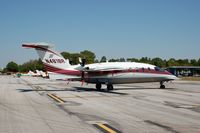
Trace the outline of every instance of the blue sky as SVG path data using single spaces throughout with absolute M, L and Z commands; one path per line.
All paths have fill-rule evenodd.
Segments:
M 45 42 L 54 43 L 58 51 L 79 52 L 86 49 L 95 52 L 97 57 L 99 59 L 104 55 L 108 58 L 132 57 L 139 58 L 146 56 L 151 58 L 158 57 L 165 59 L 174 58 L 193 58 L 197 59 L 200 58 L 200 0 L 16 0 L 0 0 L 0 44 L 1 48 L 0 53 L 0 67 L 4 67 L 8 62 L 12 60 L 20 64 L 30 60 L 31 59 L 37 59 L 38 57 L 35 51 L 21 48 L 21 43 L 26 42 Z

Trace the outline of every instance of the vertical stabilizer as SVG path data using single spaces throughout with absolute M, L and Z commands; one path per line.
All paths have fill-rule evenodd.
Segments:
M 59 53 L 57 52 L 53 49 L 54 47 L 53 45 L 46 43 L 25 43 L 21 45 L 23 46 L 21 47 L 30 48 L 34 48 L 37 52 L 40 58 L 44 64 L 47 71 L 48 71 L 52 72 L 66 70 L 64 69 L 70 68 L 71 65 L 69 64 L 69 60 L 65 60 L 63 56 Z

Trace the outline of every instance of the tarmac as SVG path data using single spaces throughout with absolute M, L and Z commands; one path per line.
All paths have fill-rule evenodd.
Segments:
M 129 84 L 114 85 L 114 90 L 108 93 L 106 90 L 98 91 L 94 90 L 95 86 L 96 85 L 78 82 L 54 81 L 37 77 L 31 77 L 25 76 L 20 78 L 9 76 L 0 76 L 0 133 L 103 133 L 174 133 L 200 133 L 200 82 L 184 81 L 176 81 L 166 83 L 166 89 L 159 89 L 159 83 L 151 83 Z

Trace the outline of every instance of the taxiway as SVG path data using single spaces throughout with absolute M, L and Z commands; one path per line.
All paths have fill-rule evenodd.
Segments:
M 84 84 L 82 87 L 80 82 L 72 82 L 68 83 L 63 81 L 53 81 L 36 77 L 25 77 L 18 78 L 10 76 L 0 76 L 0 133 L 67 133 L 96 133 L 104 132 L 113 133 L 144 133 L 148 132 L 157 133 L 163 132 L 182 133 L 200 133 L 200 82 L 184 81 L 175 81 L 166 85 L 166 89 L 159 89 L 159 83 L 150 83 L 115 85 L 115 90 L 110 92 L 102 91 L 101 92 L 94 90 L 95 86 L 90 84 Z

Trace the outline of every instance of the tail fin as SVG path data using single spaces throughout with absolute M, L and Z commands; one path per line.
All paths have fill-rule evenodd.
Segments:
M 65 60 L 63 56 L 59 53 L 54 50 L 53 49 L 53 45 L 46 43 L 26 43 L 22 44 L 22 47 L 29 48 L 34 48 L 37 52 L 40 58 L 45 66 L 47 71 L 53 72 L 59 70 L 65 70 L 65 69 L 70 67 L 71 66 L 69 62 L 69 60 Z

